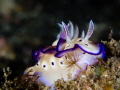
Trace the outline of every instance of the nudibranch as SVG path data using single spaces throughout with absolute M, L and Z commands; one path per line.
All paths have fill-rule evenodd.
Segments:
M 85 37 L 84 30 L 83 31 L 80 39 L 78 33 L 79 33 L 77 25 L 75 28 L 74 28 L 72 23 L 70 21 L 67 26 L 63 21 L 62 24 L 59 24 L 60 28 L 61 26 L 61 32 L 60 34 L 62 35 L 59 35 L 60 39 L 56 41 L 58 42 L 57 45 L 57 52 L 59 52 L 54 55 L 57 57 L 61 57 L 67 52 L 69 52 L 73 50 L 76 46 L 80 48 L 78 49 L 80 49 L 86 53 L 93 55 L 96 55 L 96 57 L 105 59 L 106 57 L 105 47 L 103 43 L 100 43 L 96 44 L 91 41 L 89 41 L 89 37 L 90 38 L 92 34 L 94 29 L 94 25 L 92 21 L 92 19 L 89 24 L 88 32 L 87 33 Z M 54 46 L 55 41 L 53 44 Z
M 58 58 L 54 56 L 56 52 L 54 47 L 50 46 L 52 47 L 47 48 L 39 47 L 41 48 L 37 51 L 33 51 L 32 55 L 33 59 L 35 59 L 37 61 L 36 65 L 25 70 L 27 71 L 24 72 L 29 72 L 32 68 L 32 71 L 28 74 L 35 75 L 33 74 L 38 74 L 40 76 L 37 81 L 38 82 L 40 82 L 44 84 L 45 85 L 52 86 L 56 80 L 61 79 L 63 78 L 65 81 L 68 80 L 68 74 L 70 73 L 73 80 L 77 75 L 78 75 L 84 70 L 86 70 L 87 65 L 90 65 L 90 63 L 94 64 L 93 59 L 95 57 L 91 57 L 91 55 L 87 54 L 88 57 L 91 58 L 89 62 L 86 58 L 88 58 L 81 55 L 84 52 L 80 50 L 81 51 L 75 50 L 75 52 L 70 52 L 66 54 L 66 57 L 64 57 Z M 71 56 L 72 55 L 74 56 Z
M 67 26 L 63 21 L 62 24 L 59 24 L 60 28 L 61 26 L 61 30 L 60 34 L 57 35 L 58 39 L 51 45 L 53 46 L 41 47 L 37 50 L 32 52 L 32 58 L 37 61 L 36 65 L 28 68 L 28 69 L 25 70 L 25 73 L 29 72 L 32 68 L 32 71 L 28 74 L 35 75 L 33 74 L 37 74 L 40 76 L 37 81 L 43 83 L 44 85 L 53 86 L 55 80 L 56 81 L 58 79 L 62 79 L 62 77 L 65 81 L 68 80 L 68 76 L 69 72 L 71 75 L 71 79 L 73 79 L 83 71 L 86 70 L 88 65 L 94 65 L 98 63 L 97 58 L 103 58 L 106 56 L 105 49 L 104 45 L 101 43 L 95 44 L 91 41 L 89 41 L 89 39 L 91 36 L 93 32 L 94 28 L 93 22 L 91 20 L 89 26 L 86 36 L 84 34 L 84 30 L 82 33 L 81 38 L 77 38 L 79 37 L 79 31 L 77 25 L 75 28 L 71 22 L 67 23 L 69 24 Z

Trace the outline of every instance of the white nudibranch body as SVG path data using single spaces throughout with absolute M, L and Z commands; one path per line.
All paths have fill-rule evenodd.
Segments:
M 58 58 L 54 57 L 54 54 L 44 54 L 35 66 L 31 67 L 30 68 L 31 69 L 33 69 L 32 73 L 29 73 L 32 74 L 34 73 L 35 74 L 36 74 L 40 75 L 39 79 L 36 81 L 39 81 L 46 85 L 51 86 L 54 84 L 54 80 L 55 82 L 58 78 L 59 79 L 63 78 L 64 80 L 68 80 L 68 73 L 71 73 L 72 78 L 74 78 L 76 74 L 77 76 L 79 72 L 83 70 L 80 70 L 80 68 L 74 65 L 75 66 L 69 67 L 67 67 L 69 66 L 65 64 L 66 59 L 62 58 Z M 25 71 L 26 72 L 30 71 L 29 70 L 29 68 Z M 86 67 L 86 64 L 85 65 Z
M 68 80 L 68 74 L 70 73 L 72 78 L 70 79 L 73 79 L 83 71 L 86 70 L 88 65 L 94 65 L 98 63 L 97 58 L 102 58 L 104 59 L 106 57 L 105 48 L 103 44 L 101 43 L 96 44 L 91 41 L 89 41 L 89 37 L 90 38 L 92 34 L 94 29 L 94 25 L 91 19 L 89 26 L 87 34 L 86 33 L 86 37 L 83 30 L 82 33 L 81 38 L 79 38 L 79 31 L 77 25 L 75 28 L 71 22 L 67 23 L 69 24 L 67 26 L 63 21 L 61 25 L 60 23 L 59 25 L 61 29 L 61 32 L 58 34 L 57 39 L 52 45 L 53 46 L 45 47 L 40 47 L 39 50 L 35 51 L 32 52 L 32 56 L 37 62 L 37 64 L 25 70 L 27 71 L 24 72 L 28 72 L 31 68 L 32 70 L 33 71 L 29 73 L 32 75 L 37 74 L 40 76 L 37 81 L 43 83 L 44 85 L 53 86 L 55 80 L 63 78 L 65 81 Z

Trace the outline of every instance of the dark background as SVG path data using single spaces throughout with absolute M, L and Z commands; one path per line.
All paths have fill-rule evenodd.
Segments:
M 108 34 L 109 34 L 111 29 L 112 29 L 114 34 L 113 37 L 114 39 L 119 40 L 120 36 L 120 0 L 0 0 L 0 77 L 2 77 L 3 73 L 2 68 L 9 66 L 13 72 L 12 73 L 11 78 L 16 77 L 14 76 L 22 75 L 24 71 L 26 68 L 35 64 L 35 62 L 31 57 L 31 53 L 32 49 L 36 49 L 40 46 L 50 46 L 55 39 L 60 30 L 57 24 L 57 23 L 61 23 L 63 20 L 66 24 L 70 21 L 69 20 L 73 22 L 74 25 L 78 25 L 80 32 L 84 29 L 86 33 L 88 27 L 89 21 L 92 19 L 94 23 L 95 27 L 95 29 L 94 33 L 90 39 L 94 42 L 99 42 L 102 40 L 108 40 Z

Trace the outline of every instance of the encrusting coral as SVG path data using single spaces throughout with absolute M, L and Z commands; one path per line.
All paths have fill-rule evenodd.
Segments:
M 70 78 L 72 78 L 71 73 L 69 73 L 67 74 L 68 80 L 64 80 L 63 78 L 58 80 L 54 82 L 54 87 L 53 85 L 52 90 L 56 89 L 57 90 L 120 90 L 120 53 L 119 49 L 120 45 L 120 41 L 117 41 L 111 38 L 110 37 L 110 41 L 101 41 L 105 44 L 107 51 L 107 58 L 106 60 L 102 60 L 102 58 L 97 59 L 98 61 L 98 63 L 97 64 L 93 66 L 94 65 L 88 65 L 85 71 L 82 72 L 73 79 Z M 35 90 L 48 90 L 52 87 L 48 86 L 43 85 L 45 84 L 40 83 L 36 83 L 36 80 L 40 77 L 36 74 L 32 75 L 30 74 L 28 74 L 33 72 L 32 70 L 34 69 L 29 69 L 27 73 L 23 75 L 15 77 L 14 80 L 8 80 L 8 77 L 11 73 L 11 71 L 9 67 L 7 69 L 3 69 L 4 74 L 5 82 L 2 82 L 2 84 L 0 86 L 1 87 L 0 90 Z M 71 58 L 70 56 L 69 58 Z

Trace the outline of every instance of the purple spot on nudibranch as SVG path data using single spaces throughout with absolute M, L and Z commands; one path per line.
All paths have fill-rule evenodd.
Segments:
M 59 63 L 63 65 L 63 62 L 61 62 Z
M 37 63 L 36 65 L 38 66 L 40 64 Z
M 43 68 L 47 67 L 45 66 L 47 65 L 43 65 Z
M 54 62 L 52 62 L 51 63 L 54 67 Z
M 81 41 L 83 40 L 78 40 Z
M 82 53 L 85 54 L 85 53 L 86 52 Z
M 70 45 L 67 45 L 68 48 Z
M 88 44 L 84 44 L 87 46 L 88 46 Z
M 65 54 L 65 59 L 67 59 L 67 56 Z

